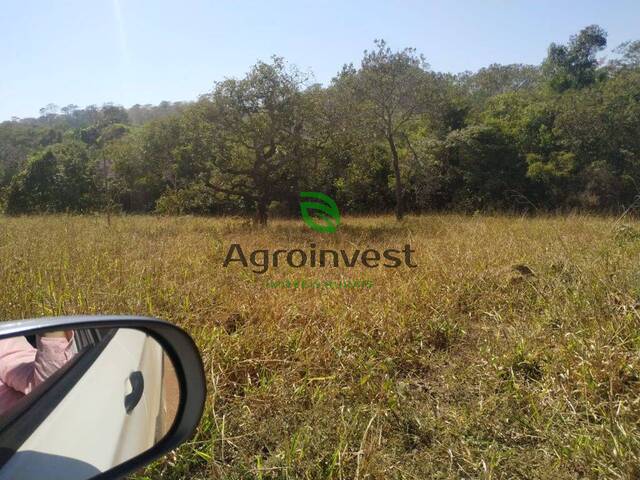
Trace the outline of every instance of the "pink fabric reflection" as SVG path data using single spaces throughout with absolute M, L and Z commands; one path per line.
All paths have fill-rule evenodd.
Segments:
M 75 353 L 73 338 L 42 337 L 38 336 L 36 342 L 37 348 L 33 347 L 24 336 L 0 340 L 0 414 L 4 413 L 14 405 L 19 399 L 28 394 L 37 386 L 42 383 L 51 375 L 65 364 Z

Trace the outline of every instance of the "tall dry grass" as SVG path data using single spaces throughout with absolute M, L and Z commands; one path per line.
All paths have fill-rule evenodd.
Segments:
M 140 478 L 311 479 L 542 478 L 640 478 L 640 224 L 583 216 L 534 218 L 433 215 L 411 218 L 399 225 L 389 217 L 346 218 L 336 234 L 315 234 L 298 221 L 275 221 L 264 231 L 234 219 L 115 217 L 108 226 L 105 218 L 89 216 L 0 217 L 0 318 L 11 319 L 44 315 L 130 313 L 158 316 L 185 327 L 201 348 L 208 379 L 208 403 L 197 437 L 149 468 Z M 237 266 L 221 268 L 227 247 L 235 241 L 247 251 L 259 248 L 293 248 L 316 243 L 321 248 L 393 247 L 411 243 L 419 269 L 276 268 L 261 276 Z M 266 287 L 266 279 L 371 279 L 371 289 L 275 289 Z

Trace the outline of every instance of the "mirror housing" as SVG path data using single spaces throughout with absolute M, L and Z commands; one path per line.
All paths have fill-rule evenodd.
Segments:
M 12 337 L 33 335 L 57 331 L 83 329 L 132 329 L 142 331 L 154 339 L 161 347 L 172 362 L 180 392 L 180 396 L 173 423 L 164 437 L 149 449 L 107 470 L 90 477 L 94 479 L 110 479 L 119 478 L 139 469 L 189 439 L 196 430 L 203 412 L 206 395 L 206 385 L 202 360 L 195 344 L 189 335 L 179 327 L 159 319 L 137 316 L 116 315 L 112 316 L 83 316 L 49 317 L 0 323 L 0 340 Z M 10 415 L 0 421 L 0 464 L 4 465 L 26 439 L 31 432 L 25 430 L 24 425 L 14 416 Z M 48 403 L 41 402 L 36 398 L 29 407 L 28 412 L 30 423 L 41 424 L 63 399 L 67 392 L 54 382 L 48 388 L 47 395 Z M 71 369 L 64 374 L 71 377 L 71 381 L 78 381 L 90 364 L 85 368 Z M 2 476 L 2 467 L 0 467 L 0 479 Z

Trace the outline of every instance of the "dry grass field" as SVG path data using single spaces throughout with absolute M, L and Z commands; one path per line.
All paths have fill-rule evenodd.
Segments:
M 432 215 L 409 218 L 399 225 L 390 217 L 345 218 L 336 234 L 317 234 L 297 220 L 276 220 L 263 230 L 239 220 L 180 217 L 113 217 L 109 226 L 104 216 L 0 217 L 0 319 L 11 319 L 45 315 L 125 313 L 152 315 L 177 323 L 189 331 L 201 349 L 208 378 L 208 403 L 197 436 L 135 478 L 194 479 L 511 479 L 640 478 L 640 222 L 583 216 L 537 218 Z M 243 250 L 309 247 L 345 249 L 413 247 L 418 268 L 293 268 L 281 265 L 260 276 L 238 265 L 221 267 L 230 243 L 241 243 Z M 268 280 L 370 280 L 371 288 L 269 288 Z

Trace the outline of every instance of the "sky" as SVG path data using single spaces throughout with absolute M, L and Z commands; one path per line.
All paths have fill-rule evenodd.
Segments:
M 392 0 L 347 1 L 321 0 L 310 1 L 246 0 L 4 0 L 0 12 L 0 120 L 38 116 L 39 109 L 47 104 L 84 106 L 111 102 L 128 107 L 138 104 L 191 100 L 212 90 L 214 82 L 229 77 L 241 77 L 255 62 L 279 55 L 303 70 L 313 72 L 315 81 L 327 84 L 345 63 L 358 64 L 365 49 L 372 49 L 374 39 L 384 38 L 393 50 L 411 46 L 424 55 L 433 70 L 450 72 L 473 71 L 493 63 L 541 63 L 551 42 L 562 43 L 585 26 L 596 23 L 608 31 L 610 48 L 628 40 L 640 39 L 640 0 L 509 1 L 505 0 L 432 1 Z

